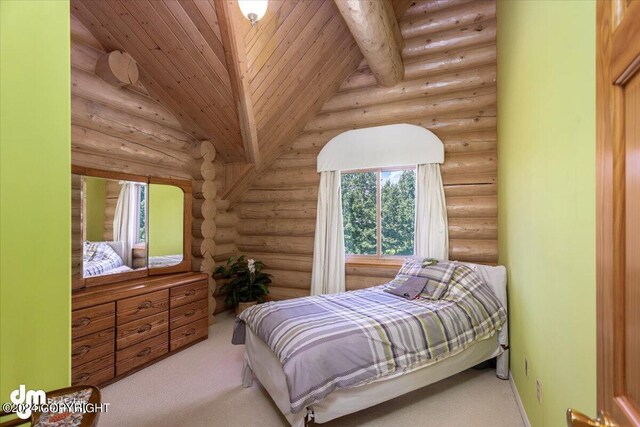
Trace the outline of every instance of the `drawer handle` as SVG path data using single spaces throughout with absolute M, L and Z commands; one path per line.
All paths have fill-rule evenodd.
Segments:
M 186 337 L 190 336 L 194 334 L 195 334 L 196 331 L 195 328 L 192 328 L 188 330 L 185 334 Z
M 149 347 L 147 347 L 145 348 L 137 354 L 137 357 L 142 357 L 146 356 L 151 352 L 151 348 Z
M 83 356 L 89 352 L 91 348 L 88 346 L 85 345 L 80 347 L 77 350 L 72 353 L 72 357 L 78 357 Z
M 152 302 L 150 301 L 145 301 L 138 305 L 138 309 L 147 309 L 151 307 L 152 306 Z
M 191 296 L 195 295 L 196 291 L 195 289 L 191 289 L 189 290 L 184 294 L 187 296 Z
M 185 312 L 184 316 L 186 317 L 190 317 L 194 315 L 195 315 L 196 311 L 195 309 L 192 309 L 190 310 L 186 312 Z
M 73 327 L 75 328 L 87 326 L 91 321 L 91 318 L 87 317 L 84 317 L 73 323 Z
M 145 324 L 139 328 L 137 332 L 140 333 L 144 333 L 149 331 L 152 329 L 152 325 L 150 324 Z
M 78 382 L 85 382 L 90 378 L 90 374 L 86 373 L 84 373 L 78 378 Z

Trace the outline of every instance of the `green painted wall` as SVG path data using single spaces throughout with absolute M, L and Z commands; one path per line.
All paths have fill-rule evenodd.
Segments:
M 498 37 L 499 239 L 500 262 L 508 267 L 511 332 L 511 371 L 532 426 L 563 426 L 566 409 L 571 406 L 595 416 L 596 402 L 595 255 L 595 3 L 591 1 L 522 1 L 500 0 L 498 4 L 499 31 Z M 542 405 L 536 400 L 536 377 L 542 381 Z M 524 374 L 524 357 L 529 359 L 529 377 Z
M 106 202 L 106 181 L 104 178 L 90 177 L 85 177 L 85 192 L 86 196 L 85 219 L 86 240 L 91 241 L 104 241 L 105 206 Z
M 149 184 L 149 255 L 154 256 L 182 254 L 183 250 L 183 206 L 184 192 L 178 187 L 155 184 Z
M 22 1 L 1 0 L 0 8 L 0 226 L 0 401 L 9 402 L 9 392 L 22 383 L 29 388 L 52 389 L 70 384 L 70 282 L 71 220 L 70 139 L 70 14 L 68 1 Z

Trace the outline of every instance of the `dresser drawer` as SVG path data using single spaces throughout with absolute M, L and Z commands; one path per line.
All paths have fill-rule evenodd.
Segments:
M 114 327 L 115 325 L 115 303 L 108 303 L 73 311 L 72 314 L 72 337 L 75 338 L 87 335 L 91 333 Z
M 116 351 L 116 375 L 121 375 L 135 368 L 153 360 L 167 353 L 168 351 L 168 334 L 164 333 L 122 350 Z
M 168 309 L 169 290 L 163 290 L 137 296 L 117 301 L 117 324 L 120 325 L 154 314 L 159 313 Z
M 170 350 L 173 351 L 190 343 L 208 335 L 208 322 L 206 317 L 170 331 Z
M 173 288 L 172 287 L 170 297 L 171 301 L 170 304 L 172 308 L 180 306 L 199 300 L 207 298 L 208 283 L 204 281 L 194 283 Z
M 169 321 L 169 315 L 168 311 L 159 313 L 136 320 L 117 327 L 117 350 L 120 350 L 148 339 L 168 331 Z
M 208 303 L 207 299 L 201 300 L 171 309 L 171 314 L 170 327 L 172 330 L 204 317 L 207 317 L 208 313 Z
M 74 367 L 82 365 L 86 363 L 114 352 L 114 343 L 115 331 L 113 327 L 109 329 L 105 330 L 88 335 L 72 340 L 72 366 Z
M 72 385 L 82 385 L 86 384 L 93 385 L 98 385 L 110 380 L 114 377 L 114 355 L 112 352 L 111 354 L 104 356 L 72 369 Z

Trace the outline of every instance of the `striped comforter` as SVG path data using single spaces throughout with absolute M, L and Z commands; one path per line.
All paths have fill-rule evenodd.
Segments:
M 131 271 L 129 267 L 124 265 L 123 259 L 105 242 L 85 242 L 83 260 L 83 277 L 88 277 L 106 274 L 112 274 Z
M 386 285 L 355 291 L 267 303 L 245 310 L 239 317 L 237 327 L 247 326 L 270 347 L 282 364 L 288 388 L 292 413 L 296 413 L 324 397 L 336 389 L 361 385 L 385 377 L 397 376 L 417 369 L 430 362 L 453 355 L 479 340 L 490 337 L 498 331 L 506 321 L 506 312 L 490 289 L 469 267 L 457 264 L 445 293 L 440 300 L 423 299 L 409 300 L 384 292 Z

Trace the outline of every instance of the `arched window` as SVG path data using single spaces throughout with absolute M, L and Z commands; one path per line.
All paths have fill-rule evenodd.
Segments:
M 407 124 L 397 124 L 348 131 L 340 134 L 327 143 L 318 156 L 317 170 L 321 173 L 314 251 L 314 268 L 312 292 L 316 294 L 344 290 L 344 256 L 376 259 L 412 255 L 431 256 L 446 259 L 448 254 L 447 220 L 439 164 L 444 162 L 444 145 L 437 136 L 425 128 Z

